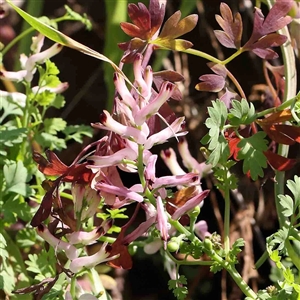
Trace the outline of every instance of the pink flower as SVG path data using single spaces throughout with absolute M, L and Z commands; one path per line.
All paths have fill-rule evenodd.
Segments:
M 64 251 L 67 257 L 71 260 L 72 260 L 78 257 L 78 250 L 72 245 L 59 239 L 52 235 L 46 226 L 42 224 L 40 224 L 37 228 L 37 232 L 39 236 L 40 236 L 57 251 L 57 250 Z
M 208 190 L 206 190 L 198 194 L 189 200 L 182 206 L 176 210 L 174 214 L 172 215 L 172 219 L 176 220 L 180 218 L 180 217 L 188 212 L 200 204 L 207 196 L 210 191 Z
M 170 228 L 170 223 L 169 225 L 167 221 L 168 219 L 167 214 L 164 208 L 164 206 L 162 200 L 160 196 L 159 195 L 156 199 L 157 215 L 157 224 L 156 226 L 159 231 L 160 231 L 162 239 L 166 242 L 169 237 L 168 231 Z M 166 248 L 166 243 L 165 246 Z
M 90 269 L 101 263 L 112 260 L 116 258 L 116 256 L 110 257 L 109 256 L 110 252 L 106 252 L 106 247 L 108 243 L 103 243 L 103 244 L 98 252 L 94 254 L 95 255 L 81 257 L 73 259 L 69 267 L 70 270 L 75 274 L 85 268 Z

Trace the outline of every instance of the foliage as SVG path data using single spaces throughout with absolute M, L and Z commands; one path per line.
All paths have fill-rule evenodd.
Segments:
M 190 15 L 181 19 L 181 12 L 177 11 L 164 22 L 165 8 L 158 0 L 150 0 L 148 8 L 142 3 L 128 5 L 128 14 L 132 22 L 121 22 L 120 27 L 132 40 L 117 44 L 124 51 L 118 67 L 111 59 L 70 38 L 57 29 L 57 20 L 33 17 L 8 0 L 8 4 L 39 33 L 33 40 L 29 57 L 21 55 L 21 71 L 11 72 L 1 68 L 0 75 L 6 90 L 1 92 L 0 141 L 3 146 L 0 151 L 0 182 L 1 226 L 4 230 L 0 234 L 0 287 L 6 296 L 12 299 L 96 299 L 100 296 L 111 299 L 95 269 L 102 262 L 113 268 L 131 269 L 133 265 L 131 255 L 141 246 L 145 253 L 152 254 L 159 251 L 165 259 L 165 266 L 170 276 L 169 287 L 176 299 L 185 299 L 190 291 L 187 278 L 179 273 L 184 265 L 209 265 L 211 272 L 227 271 L 247 299 L 299 299 L 300 292 L 299 275 L 300 265 L 299 260 L 300 178 L 296 176 L 285 183 L 291 195 L 283 195 L 285 181 L 283 172 L 293 169 L 298 159 L 286 157 L 288 146 L 300 143 L 299 110 L 299 94 L 295 96 L 295 65 L 290 45 L 282 46 L 287 40 L 287 25 L 293 20 L 288 14 L 294 4 L 292 0 L 267 1 L 269 10 L 265 17 L 260 7 L 254 9 L 252 34 L 242 46 L 243 22 L 239 12 L 234 15 L 227 4 L 221 2 L 220 13 L 216 19 L 222 30 L 214 30 L 216 39 L 225 47 L 237 50 L 229 58 L 220 60 L 206 53 L 191 48 L 194 44 L 181 37 L 194 29 L 198 20 L 198 15 Z M 66 103 L 62 94 L 69 86 L 59 80 L 59 68 L 50 59 L 61 51 L 63 45 L 110 64 L 115 71 L 113 81 L 115 88 L 112 113 L 105 110 L 93 127 L 107 132 L 102 138 L 82 149 L 70 165 L 65 165 L 54 152 L 68 148 L 71 140 L 83 144 L 83 136 L 92 137 L 91 127 L 83 125 L 69 125 L 63 118 L 48 118 L 46 113 L 49 108 L 61 109 Z M 275 172 L 275 199 L 279 223 L 278 231 L 267 238 L 265 259 L 270 258 L 275 264 L 271 274 L 274 285 L 255 292 L 235 267 L 242 262 L 243 248 L 249 245 L 241 238 L 230 240 L 231 194 L 236 196 L 239 178 L 234 169 L 240 163 L 244 174 L 259 185 L 259 178 L 266 180 Z M 214 74 L 200 75 L 196 90 L 222 93 L 208 106 L 205 124 L 209 132 L 201 139 L 207 163 L 198 163 L 188 151 L 184 117 L 176 117 L 167 101 L 171 98 L 179 100 L 182 96 L 175 82 L 184 80 L 182 74 L 169 70 L 153 73 L 149 64 L 151 55 L 156 51 L 166 49 L 195 55 L 209 60 L 208 66 Z M 281 46 L 286 72 L 280 75 L 270 64 L 269 69 L 275 75 L 274 85 L 267 79 L 274 97 L 271 107 L 258 111 L 247 98 L 237 78 L 227 68 L 228 63 L 245 52 L 251 52 L 263 59 L 272 59 L 280 57 L 271 47 Z M 209 190 L 202 190 L 201 179 L 208 173 L 212 174 L 215 186 L 224 198 L 223 232 L 210 234 L 207 222 L 198 219 L 204 199 L 209 196 Z M 161 156 L 173 175 L 156 177 L 157 155 L 152 153 L 153 146 L 165 143 L 174 136 L 178 141 L 178 148 L 185 170 L 179 166 L 174 149 L 162 151 Z M 59 19 L 82 22 L 89 29 L 91 24 L 86 15 L 82 17 L 66 6 L 66 15 Z M 131 176 L 134 172 L 139 181 L 131 186 L 126 186 L 120 176 L 119 169 Z M 132 64 L 134 79 L 131 83 L 123 71 L 123 63 Z M 57 43 L 41 52 L 45 36 Z M 90 254 L 86 246 L 98 244 L 103 241 L 94 254 Z M 87 295 L 81 287 L 82 281 L 87 281 L 91 288 Z M 10 231 L 17 225 L 23 226 L 14 236 Z M 5 85 L 8 81 L 21 83 L 24 91 L 13 84 Z M 275 94 L 283 89 L 284 82 L 287 90 Z M 9 50 L 4 48 L 1 57 Z

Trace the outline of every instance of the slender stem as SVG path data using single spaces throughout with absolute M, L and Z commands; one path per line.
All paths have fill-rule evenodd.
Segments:
M 183 260 L 179 260 L 174 257 L 167 249 L 166 252 L 169 258 L 175 263 L 180 266 L 181 265 L 196 265 L 211 266 L 213 263 L 213 261 L 209 261 L 197 260 L 193 261 Z
M 284 96 L 282 102 L 284 102 L 291 98 L 295 97 L 297 88 L 297 77 L 295 65 L 295 57 L 291 43 L 291 38 L 287 26 L 277 32 L 284 35 L 288 38 L 288 42 L 281 46 L 281 50 L 283 58 L 284 69 L 285 73 L 285 89 Z M 276 178 L 277 184 L 275 184 L 275 198 L 276 208 L 278 216 L 280 227 L 284 225 L 286 219 L 283 214 L 279 201 L 278 195 L 284 193 L 285 179 L 285 172 L 276 171 Z M 286 157 L 288 156 L 289 146 L 287 145 L 279 145 L 278 152 L 279 155 Z M 276 1 L 273 0 L 266 0 L 266 5 L 267 3 L 269 9 L 271 9 Z
M 224 247 L 225 253 L 227 256 L 230 250 L 230 192 L 228 178 L 228 172 L 227 168 L 223 168 L 225 169 L 224 171 L 226 178 L 224 178 L 225 184 L 224 199 L 225 203 L 224 216 Z
M 220 60 L 204 52 L 194 49 L 191 48 L 186 50 L 181 51 L 181 52 L 189 54 L 196 56 L 201 57 L 209 61 L 219 64 L 223 64 L 223 61 Z
M 228 76 L 235 86 L 240 94 L 241 97 L 245 99 L 246 99 L 246 96 L 241 86 L 232 73 L 228 70 L 227 69 L 227 74 Z
M 70 294 L 71 292 L 72 299 L 77 299 L 76 296 L 76 276 L 73 276 L 71 279 Z

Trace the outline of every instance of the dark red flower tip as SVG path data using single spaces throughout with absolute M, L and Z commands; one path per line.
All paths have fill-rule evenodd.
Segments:
M 175 85 L 170 82 L 168 82 L 166 86 L 166 90 L 170 90 L 170 92 L 173 88 L 174 86 Z
M 45 228 L 43 224 L 39 224 L 37 227 L 38 231 L 43 232 L 44 232 L 44 230 Z
M 99 119 L 100 117 L 100 122 L 103 124 L 105 124 L 107 120 L 107 117 L 105 113 L 101 113 Z
M 171 152 L 168 148 L 167 150 L 163 150 L 166 157 L 170 157 L 171 156 Z

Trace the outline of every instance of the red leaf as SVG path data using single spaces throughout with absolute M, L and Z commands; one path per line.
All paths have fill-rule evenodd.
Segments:
M 260 119 L 256 121 L 259 125 L 272 125 L 272 124 L 284 122 L 289 121 L 293 119 L 290 108 L 282 111 L 276 112 L 263 119 Z
M 64 174 L 67 171 L 68 167 L 60 161 L 58 157 L 51 151 L 47 150 L 46 153 L 48 160 L 43 157 L 40 153 L 36 152 L 33 153 L 33 158 L 36 163 L 38 163 L 38 169 L 44 174 L 50 176 L 56 176 Z
M 291 126 L 291 125 L 278 124 L 274 124 L 269 126 L 267 125 L 261 125 L 262 128 L 268 135 L 272 140 L 278 143 L 288 145 L 292 145 L 296 143 L 300 143 L 300 127 Z
M 240 148 L 237 146 L 240 141 L 241 141 L 240 138 L 236 137 L 232 138 L 228 138 L 229 140 L 230 157 L 233 156 L 233 158 L 237 161 L 239 161 L 238 157 L 238 153 L 241 148 Z
M 297 160 L 295 159 L 290 159 L 277 154 L 272 152 L 273 151 L 267 150 L 269 151 L 265 151 L 264 154 L 267 158 L 269 165 L 274 169 L 275 169 L 279 171 L 286 171 L 292 169 L 297 162 Z
M 111 249 L 109 257 L 111 257 L 115 255 L 119 255 L 119 257 L 113 260 L 108 262 L 107 264 L 114 268 L 131 269 L 132 267 L 132 260 L 131 255 L 130 255 L 128 250 L 128 246 L 123 244 L 123 243 L 125 232 L 127 228 L 126 226 L 123 226 L 120 233 L 115 242 L 111 245 Z

